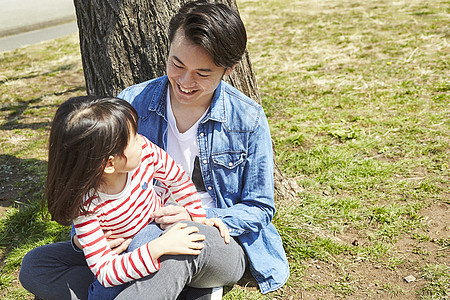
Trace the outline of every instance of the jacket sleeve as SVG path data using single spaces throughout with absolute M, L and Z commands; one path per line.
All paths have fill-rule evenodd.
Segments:
M 231 230 L 230 232 L 232 236 L 238 236 L 250 232 L 257 232 L 268 225 L 271 222 L 275 212 L 274 198 L 273 159 L 273 154 L 271 137 L 268 123 L 262 108 L 260 108 L 258 122 L 248 141 L 248 147 L 244 170 L 239 182 L 242 187 L 237 198 L 229 199 L 226 193 L 222 191 L 220 186 L 216 186 L 216 192 L 219 197 L 223 197 L 227 207 L 225 208 L 210 208 L 206 209 L 208 218 L 217 217 L 222 219 L 223 221 Z

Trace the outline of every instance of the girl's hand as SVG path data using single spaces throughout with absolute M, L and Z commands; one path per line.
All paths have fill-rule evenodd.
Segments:
M 212 218 L 208 219 L 204 218 L 197 218 L 193 217 L 192 220 L 199 223 L 211 226 L 214 226 L 218 228 L 220 232 L 221 237 L 224 238 L 225 243 L 228 244 L 230 243 L 230 233 L 228 228 L 227 227 L 220 218 Z
M 149 248 L 151 252 L 153 259 L 156 259 L 163 255 L 167 254 L 178 255 L 182 254 L 193 255 L 199 255 L 204 246 L 202 242 L 205 238 L 205 236 L 201 234 L 197 234 L 198 228 L 194 226 L 188 226 L 184 223 L 177 223 L 162 235 L 149 243 Z

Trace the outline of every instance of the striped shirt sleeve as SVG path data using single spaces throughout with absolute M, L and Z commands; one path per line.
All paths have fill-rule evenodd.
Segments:
M 150 250 L 147 243 L 134 251 L 118 255 L 110 249 L 110 246 L 101 228 L 97 217 L 93 214 L 81 216 L 74 220 L 74 224 L 78 239 L 83 247 L 83 251 L 88 265 L 99 281 L 103 286 L 107 287 L 119 285 L 124 283 L 144 277 L 160 269 L 160 264 L 159 260 L 154 261 L 151 256 Z
M 206 217 L 206 212 L 202 207 L 200 198 L 192 181 L 185 171 L 163 150 L 154 144 L 147 140 L 150 148 L 152 146 L 154 155 L 153 156 L 155 168 L 155 174 L 154 178 L 159 181 L 169 189 L 171 193 L 172 199 L 185 208 L 192 217 Z

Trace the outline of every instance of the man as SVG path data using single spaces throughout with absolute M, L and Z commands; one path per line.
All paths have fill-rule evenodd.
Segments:
M 172 19 L 169 26 L 170 49 L 167 61 L 167 75 L 126 89 L 117 96 L 130 102 L 137 110 L 140 117 L 140 132 L 165 150 L 191 174 L 207 211 L 207 217 L 220 217 L 244 249 L 252 272 L 263 293 L 273 291 L 284 284 L 289 274 L 288 266 L 281 240 L 271 221 L 275 211 L 273 199 L 273 155 L 268 124 L 262 108 L 253 101 L 221 80 L 224 75 L 229 75 L 241 58 L 246 48 L 246 34 L 244 26 L 238 14 L 226 5 L 195 2 L 185 5 Z M 180 220 L 188 219 L 183 207 L 167 206 L 155 214 L 156 221 L 164 227 Z M 239 252 L 233 257 L 223 258 L 230 260 L 238 259 Z

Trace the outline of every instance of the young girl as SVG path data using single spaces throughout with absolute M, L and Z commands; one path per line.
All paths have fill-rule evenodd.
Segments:
M 98 98 L 90 96 L 69 98 L 59 107 L 54 118 L 50 134 L 48 168 L 48 176 L 46 186 L 46 197 L 48 208 L 53 220 L 64 225 L 74 224 L 77 239 L 83 250 L 88 265 L 100 283 L 106 287 L 120 285 L 146 276 L 160 269 L 159 257 L 166 254 L 184 254 L 197 255 L 201 252 L 203 235 L 195 234 L 198 228 L 180 223 L 176 224 L 164 234 L 131 252 L 119 255 L 112 250 L 108 241 L 120 238 L 127 239 L 131 238 L 152 221 L 151 213 L 163 206 L 163 202 L 153 189 L 154 180 L 160 181 L 171 193 L 171 198 L 187 209 L 193 221 L 217 226 L 225 240 L 229 240 L 229 233 L 221 222 L 207 220 L 194 186 L 187 174 L 161 149 L 137 133 L 138 116 L 133 107 L 126 101 L 116 98 Z M 107 238 L 103 232 L 109 232 Z

